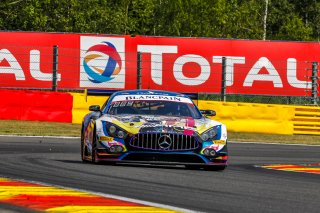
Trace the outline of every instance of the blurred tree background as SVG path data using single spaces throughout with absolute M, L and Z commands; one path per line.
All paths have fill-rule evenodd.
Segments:
M 320 0 L 199 0 L 81 0 L 1 0 L 0 9 L 0 30 L 7 31 L 31 31 L 54 32 L 67 32 L 138 35 L 161 36 L 200 37 L 225 38 L 248 39 L 263 39 L 264 32 L 267 40 L 315 41 L 320 41 Z

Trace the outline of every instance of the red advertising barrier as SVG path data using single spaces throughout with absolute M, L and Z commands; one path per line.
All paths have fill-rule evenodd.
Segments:
M 72 122 L 72 97 L 69 93 L 53 92 L 34 91 L 26 90 L 0 90 L 0 96 L 1 100 L 0 105 L 0 119 L 21 120 L 47 121 L 56 122 Z
M 61 47 L 59 54 L 64 55 L 64 57 L 59 57 L 59 69 L 62 73 L 59 74 L 65 79 L 79 79 L 79 72 L 75 72 L 75 66 L 79 66 L 79 35 L 73 34 L 61 34 L 39 33 L 27 33 L 1 32 L 0 35 L 1 40 L 0 47 L 0 83 L 1 87 L 28 88 L 52 88 L 53 48 L 54 45 Z M 61 81 L 59 86 L 62 88 L 74 88 L 78 87 L 78 81 Z
M 102 89 L 133 89 L 137 88 L 138 51 L 142 54 L 141 68 L 142 72 L 142 89 L 162 89 L 181 92 L 195 92 L 220 93 L 222 83 L 222 57 L 226 57 L 226 88 L 228 94 L 252 94 L 294 96 L 310 96 L 311 88 L 311 62 L 320 62 L 320 42 L 294 42 L 239 40 L 231 40 L 196 38 L 152 37 L 136 36 L 138 37 L 108 35 L 14 32 L 0 32 L 0 88 L 52 88 L 53 46 L 58 45 L 58 88 L 71 89 L 95 88 Z
M 184 92 L 206 92 L 220 93 L 221 89 L 222 61 L 222 57 L 226 57 L 226 85 L 228 94 L 259 94 L 301 96 L 310 95 L 311 87 L 311 61 L 320 61 L 320 42 L 283 42 L 261 41 L 237 40 L 204 39 L 190 38 L 172 38 L 136 37 L 135 40 L 138 50 L 143 53 L 143 88 L 148 88 L 176 90 Z

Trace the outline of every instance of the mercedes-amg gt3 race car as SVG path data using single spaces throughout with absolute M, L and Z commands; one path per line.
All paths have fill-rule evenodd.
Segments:
M 226 126 L 221 123 L 210 119 L 206 117 L 215 115 L 214 110 L 208 110 L 200 111 L 190 98 L 186 95 L 178 93 L 153 90 L 132 90 L 128 91 L 121 91 L 113 93 L 101 108 L 97 105 L 90 106 L 88 110 L 93 111 L 86 115 L 83 120 L 81 134 L 81 156 L 83 161 L 99 162 L 103 161 L 115 163 L 120 162 L 130 163 L 165 164 L 184 165 L 188 168 L 203 168 L 217 170 L 222 170 L 226 168 L 228 156 L 227 145 L 227 133 Z

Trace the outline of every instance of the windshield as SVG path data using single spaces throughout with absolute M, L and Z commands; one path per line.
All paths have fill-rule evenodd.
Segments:
M 144 115 L 175 116 L 181 116 L 197 118 L 197 119 L 201 118 L 201 115 L 192 102 L 188 103 L 181 102 L 167 101 L 140 100 L 134 100 L 130 101 L 118 101 L 112 102 L 108 110 L 108 114 L 116 115 L 123 114 L 136 114 L 136 115 L 140 114 Z

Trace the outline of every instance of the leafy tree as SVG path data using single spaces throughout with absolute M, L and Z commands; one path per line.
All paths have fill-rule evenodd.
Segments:
M 320 20 L 320 1 L 316 0 L 302 0 L 304 1 L 298 0 L 293 0 L 292 2 L 295 6 L 295 11 L 303 21 L 304 25 L 310 27 L 312 30 L 312 38 L 318 41 L 320 40 L 320 24 L 319 26 Z
M 231 38 L 248 39 L 262 39 L 263 33 L 263 18 L 265 6 L 265 0 L 180 0 L 85 0 L 81 1 L 75 0 L 2 0 L 0 7 L 0 30 L 23 31 L 68 32 L 142 35 L 197 37 Z M 267 40 L 320 40 L 320 2 L 316 0 L 269 0 L 267 22 Z
M 308 26 L 303 23 L 303 19 L 295 11 L 295 5 L 288 0 L 284 0 L 280 1 L 272 1 L 271 3 L 270 12 L 268 18 L 268 23 L 267 38 L 274 40 L 312 40 L 312 29 Z

